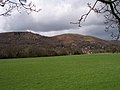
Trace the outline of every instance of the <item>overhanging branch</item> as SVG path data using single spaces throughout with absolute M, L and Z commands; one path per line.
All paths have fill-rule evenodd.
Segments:
M 18 1 L 20 2 L 16 2 L 9 0 L 0 0 L 0 6 L 4 8 L 6 4 L 8 6 L 6 10 L 4 11 L 6 12 L 1 13 L 0 16 L 10 16 L 12 11 L 13 11 L 13 9 L 19 10 L 17 11 L 20 12 L 20 9 L 25 9 L 28 14 L 31 12 L 38 12 L 42 10 L 40 9 L 36 9 L 36 5 L 34 5 L 31 1 L 28 5 L 24 3 L 20 0 Z M 29 11 L 29 12 L 28 13 L 28 11 Z

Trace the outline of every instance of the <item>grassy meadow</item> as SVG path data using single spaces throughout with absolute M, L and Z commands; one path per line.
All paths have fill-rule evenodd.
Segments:
M 120 90 L 120 54 L 94 54 L 92 55 L 85 55 L 65 56 L 47 57 L 33 58 L 29 58 L 11 59 L 0 59 L 0 90 Z

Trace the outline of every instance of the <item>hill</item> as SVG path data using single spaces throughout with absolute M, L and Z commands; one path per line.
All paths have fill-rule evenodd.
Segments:
M 6 33 L 0 33 L 0 58 L 4 58 L 29 57 L 47 56 L 65 55 L 83 54 L 100 53 L 111 53 L 120 52 L 120 42 L 118 41 L 110 41 L 104 40 L 94 37 L 90 36 L 86 36 L 75 34 L 65 34 L 52 37 L 48 37 L 42 36 L 38 34 L 36 34 L 29 32 L 10 32 Z

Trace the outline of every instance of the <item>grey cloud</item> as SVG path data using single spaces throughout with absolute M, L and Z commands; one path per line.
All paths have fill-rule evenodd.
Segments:
M 76 3 L 77 5 L 78 1 L 77 0 L 73 1 L 69 1 L 69 0 L 66 2 L 66 0 L 61 3 L 62 2 L 57 3 L 59 2 L 55 0 L 52 0 L 50 3 L 49 2 L 46 2 L 44 3 L 48 5 L 48 4 L 49 3 L 49 5 L 50 6 L 44 7 L 43 6 L 43 11 L 38 14 L 38 16 L 34 17 L 38 19 L 38 21 L 36 22 L 33 17 L 35 16 L 29 15 L 29 16 L 25 14 L 21 14 L 17 13 L 16 15 L 12 16 L 6 21 L 6 25 L 4 26 L 4 30 L 8 30 L 6 31 L 12 30 L 13 32 L 13 30 L 17 31 L 31 29 L 29 30 L 40 31 L 50 31 L 61 30 L 75 28 L 75 26 L 71 25 L 70 24 L 71 21 L 74 21 L 75 18 L 78 18 L 79 15 L 77 14 L 81 12 L 78 12 L 78 10 L 81 11 L 77 7 L 73 9 L 72 4 L 72 3 L 74 4 Z M 68 11 L 63 11 L 66 9 Z M 41 13 L 43 13 L 42 16 L 41 15 L 40 17 Z M 55 5 L 53 4 L 54 2 L 55 4 Z M 51 7 L 53 8 L 50 8 Z M 60 11 L 57 11 L 58 10 Z
M 26 30 L 28 28 L 33 26 L 30 25 L 33 25 L 31 24 L 35 22 L 33 20 L 30 16 L 18 14 L 17 15 L 9 17 L 6 21 L 4 28 L 4 29 L 8 31 L 11 30 L 9 31 L 13 30 L 18 31 L 22 30 Z
M 85 1 L 77 0 L 64 0 L 60 1 L 56 0 L 47 1 L 41 0 L 36 2 L 41 3 L 40 5 L 43 10 L 41 12 L 34 14 L 28 15 L 24 13 L 18 14 L 20 13 L 17 13 L 12 16 L 8 18 L 7 18 L 5 23 L 1 29 L 8 31 L 22 31 L 31 30 L 37 32 L 49 32 L 53 31 L 55 32 L 51 34 L 57 33 L 61 31 L 63 32 L 67 30 L 70 32 L 75 33 L 91 35 L 97 36 L 102 38 L 106 38 L 109 36 L 107 36 L 108 34 L 104 32 L 104 20 L 102 16 L 97 15 L 92 12 L 88 17 L 86 21 L 87 22 L 82 23 L 83 27 L 79 29 L 82 31 L 77 31 L 73 29 L 78 29 L 78 26 L 76 25 L 71 25 L 70 23 L 71 21 L 76 22 L 82 14 L 86 13 L 89 10 L 87 6 L 87 2 L 95 2 L 92 0 Z M 0 21 L 1 24 L 3 22 L 1 21 Z
M 10 17 L 6 23 L 6 26 L 5 24 L 4 29 L 9 31 L 10 30 L 15 31 L 13 30 L 18 31 L 22 30 L 22 31 L 26 30 L 30 29 L 28 30 L 41 31 L 46 31 L 44 32 L 49 31 L 53 31 L 57 30 L 55 31 L 61 30 L 73 28 L 73 27 L 74 26 L 70 25 L 70 21 L 66 20 L 67 19 L 63 17 L 58 20 L 51 20 L 47 22 L 47 20 L 45 20 L 44 19 L 45 23 L 42 22 L 43 20 L 37 21 L 39 22 L 34 21 L 34 17 L 33 19 L 32 16 L 24 15 L 25 16 L 21 15 L 17 15 L 13 17 Z

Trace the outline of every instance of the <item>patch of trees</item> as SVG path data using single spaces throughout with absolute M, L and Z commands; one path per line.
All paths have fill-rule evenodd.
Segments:
M 10 58 L 27 57 L 36 57 L 53 56 L 69 55 L 84 54 L 101 53 L 119 53 L 120 51 L 120 42 L 118 41 L 107 41 L 103 40 L 93 37 L 86 38 L 86 36 L 82 36 L 78 35 L 77 36 L 71 35 L 72 36 L 66 35 L 64 35 L 56 37 L 49 37 L 41 36 L 37 34 L 35 34 L 28 32 L 12 32 L 10 33 L 1 33 L 0 36 L 0 58 Z
M 1 44 L 0 47 L 0 58 L 17 58 L 32 57 L 37 57 L 52 56 L 70 55 L 83 54 L 101 53 L 119 53 L 120 51 L 120 47 L 116 46 L 104 46 L 97 44 L 91 44 L 88 42 L 86 43 L 85 41 L 84 43 L 80 43 L 80 44 L 76 46 L 72 46 L 71 44 L 67 45 L 63 45 L 63 47 L 55 47 L 49 46 L 51 47 L 47 46 L 48 47 L 33 45 L 35 44 L 31 45 L 29 44 L 23 45 L 7 44 L 8 45 L 4 44 Z

